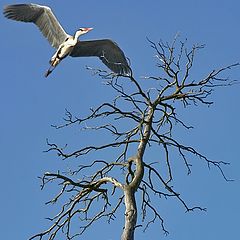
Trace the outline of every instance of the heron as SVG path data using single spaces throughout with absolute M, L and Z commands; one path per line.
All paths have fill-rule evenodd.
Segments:
M 6 18 L 18 21 L 34 23 L 39 29 L 53 47 L 57 49 L 49 62 L 50 66 L 45 75 L 46 78 L 64 58 L 68 56 L 75 57 L 89 57 L 93 56 L 97 57 L 111 70 L 116 74 L 129 75 L 131 71 L 123 51 L 120 48 L 117 43 L 109 39 L 104 39 L 84 41 L 79 40 L 80 36 L 87 33 L 94 28 L 79 28 L 73 36 L 66 33 L 54 14 L 50 7 L 31 3 L 32 4 L 15 4 L 4 7 L 3 13 Z

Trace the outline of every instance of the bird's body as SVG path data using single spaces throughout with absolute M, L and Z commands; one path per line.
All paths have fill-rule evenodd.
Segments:
M 50 63 L 50 67 L 46 73 L 45 76 L 47 77 L 60 62 L 60 61 L 66 57 L 70 54 L 71 54 L 74 48 L 78 41 L 79 36 L 93 29 L 91 28 L 82 28 L 76 32 L 75 36 L 70 36 L 70 35 L 65 39 L 63 43 L 60 44 L 57 50 L 50 60 L 49 63 Z
M 65 40 L 58 48 L 54 55 L 52 57 L 49 62 L 50 63 L 50 67 L 46 73 L 45 76 L 47 77 L 52 71 L 60 62 L 63 59 L 69 55 L 73 49 L 76 44 L 77 41 L 71 36 Z
M 42 33 L 48 40 L 53 47 L 57 49 L 55 53 L 52 57 L 50 61 L 50 67 L 45 74 L 46 78 L 61 61 L 63 59 L 69 55 L 73 57 L 86 57 L 95 56 L 100 58 L 105 65 L 115 73 L 124 75 L 130 73 L 130 68 L 123 52 L 116 43 L 111 40 L 107 39 L 86 41 L 79 41 L 78 38 L 82 35 L 93 29 L 91 28 L 81 28 L 77 30 L 74 36 L 67 34 L 58 21 L 52 11 L 49 7 L 35 4 L 16 4 L 4 7 L 4 14 L 7 18 L 18 21 L 29 22 L 36 24 Z

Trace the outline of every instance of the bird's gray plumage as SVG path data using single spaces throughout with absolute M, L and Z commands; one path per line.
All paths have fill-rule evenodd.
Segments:
M 116 43 L 109 39 L 101 39 L 103 40 L 78 41 L 77 43 L 70 54 L 70 56 L 75 57 L 84 57 L 95 56 L 100 58 L 104 64 L 108 67 L 114 72 L 122 74 L 126 74 L 129 73 L 130 69 L 127 62 L 123 52 L 118 46 Z
M 13 20 L 27 22 L 32 22 L 36 24 L 44 36 L 47 38 L 49 42 L 53 47 L 58 48 L 61 43 L 66 39 L 68 35 L 67 34 L 62 27 L 49 7 L 39 5 L 35 4 L 16 4 L 14 5 L 10 5 L 5 7 L 3 12 L 5 16 L 6 17 Z
M 13 20 L 27 22 L 31 22 L 37 25 L 37 26 L 52 46 L 58 49 L 71 35 L 68 35 L 60 24 L 50 8 L 46 6 L 43 6 L 35 4 L 15 4 L 13 5 L 9 5 L 5 7 L 3 13 L 5 17 Z M 125 56 L 123 52 L 116 43 L 111 40 L 107 39 L 101 39 L 103 40 L 79 41 L 78 40 L 72 51 L 68 54 L 73 57 L 84 57 L 95 56 L 100 58 L 104 64 L 114 72 L 120 74 L 130 74 L 130 68 L 128 64 Z

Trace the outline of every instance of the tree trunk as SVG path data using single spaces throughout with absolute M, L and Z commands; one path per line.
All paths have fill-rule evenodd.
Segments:
M 136 169 L 133 180 L 132 181 L 129 185 L 125 185 L 124 187 L 125 205 L 126 210 L 125 211 L 125 225 L 122 236 L 121 240 L 134 240 L 134 234 L 136 226 L 137 220 L 137 209 L 135 197 L 135 193 L 137 190 L 143 178 L 144 172 L 143 156 L 145 151 L 146 145 L 149 139 L 150 134 L 153 115 L 154 111 L 151 107 L 148 112 L 148 115 L 146 119 L 146 123 L 144 128 L 143 137 L 142 137 L 138 147 L 138 151 L 136 157 L 135 157 L 131 159 L 136 165 Z
M 136 225 L 137 219 L 137 210 L 135 198 L 135 190 L 128 185 L 127 184 L 124 188 L 125 200 L 125 209 L 126 207 L 125 214 L 125 224 L 121 240 L 134 240 L 134 233 Z

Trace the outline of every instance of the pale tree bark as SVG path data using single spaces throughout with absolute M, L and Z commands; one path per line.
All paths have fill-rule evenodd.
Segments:
M 154 49 L 157 61 L 156 65 L 159 70 L 159 76 L 147 76 L 137 81 L 133 75 L 127 76 L 120 76 L 112 75 L 100 70 L 95 70 L 97 74 L 105 80 L 105 84 L 117 95 L 112 101 L 101 103 L 96 107 L 90 109 L 90 113 L 84 117 L 77 117 L 67 110 L 63 123 L 53 126 L 58 130 L 71 126 L 78 126 L 85 131 L 95 131 L 95 136 L 101 138 L 102 131 L 110 137 L 107 143 L 104 138 L 101 145 L 94 144 L 84 146 L 74 151 L 69 151 L 66 146 L 62 147 L 55 143 L 47 142 L 48 146 L 47 152 L 55 152 L 62 160 L 78 159 L 80 165 L 72 169 L 45 173 L 41 179 L 43 188 L 49 183 L 56 183 L 57 194 L 46 204 L 59 204 L 59 210 L 53 218 L 48 218 L 51 222 L 50 227 L 46 230 L 34 235 L 30 239 L 48 240 L 65 239 L 72 239 L 82 234 L 97 221 L 105 219 L 110 223 L 118 218 L 118 209 L 125 207 L 125 220 L 121 240 L 134 240 L 135 231 L 141 226 L 146 230 L 150 224 L 159 223 L 164 234 L 168 233 L 158 205 L 153 204 L 161 201 L 161 197 L 177 199 L 187 211 L 200 210 L 206 210 L 199 206 L 190 207 L 173 186 L 172 152 L 176 152 L 184 167 L 178 171 L 186 170 L 186 174 L 190 174 L 192 164 L 190 160 L 194 157 L 207 164 L 208 167 L 213 166 L 217 168 L 226 181 L 230 181 L 224 174 L 223 166 L 229 163 L 221 161 L 212 161 L 193 147 L 186 145 L 173 134 L 176 127 L 189 131 L 192 127 L 179 118 L 177 110 L 181 107 L 186 108 L 191 105 L 197 106 L 200 104 L 209 106 L 214 102 L 207 100 L 214 89 L 220 86 L 231 86 L 236 83 L 228 77 L 224 77 L 224 73 L 240 65 L 237 63 L 214 70 L 201 77 L 191 76 L 191 72 L 196 52 L 204 47 L 200 45 L 195 45 L 188 49 L 185 42 L 177 41 L 177 36 L 172 43 L 166 43 L 160 42 L 156 44 L 150 41 L 151 47 Z M 152 161 L 146 157 L 146 150 L 152 152 L 151 146 L 155 146 L 156 152 L 161 154 L 161 163 Z M 106 159 L 96 157 L 100 151 L 106 154 Z M 72 225 L 77 226 L 78 232 L 72 230 Z M 163 161 L 166 167 L 163 175 L 163 169 Z M 156 197 L 160 201 L 150 201 Z M 142 196 L 137 198 L 137 191 Z M 137 223 L 141 220 L 141 224 Z
M 152 106 L 148 111 L 148 113 L 145 122 L 146 122 L 144 128 L 143 134 L 140 142 L 138 146 L 138 151 L 135 158 L 131 158 L 130 160 L 133 161 L 136 166 L 136 170 L 132 182 L 124 187 L 125 207 L 126 208 L 125 215 L 125 225 L 124 230 L 122 236 L 122 240 L 133 240 L 137 221 L 137 209 L 135 197 L 135 193 L 137 190 L 139 186 L 142 181 L 144 173 L 144 167 L 143 158 L 146 147 L 147 142 L 148 144 L 150 133 L 151 133 L 151 129 L 153 114 L 154 110 L 153 112 Z
M 135 193 L 134 189 L 127 185 L 124 188 L 124 192 L 125 206 L 126 210 L 125 211 L 125 224 L 121 240 L 133 240 L 134 238 L 134 234 L 137 221 L 137 209 L 135 197 Z

